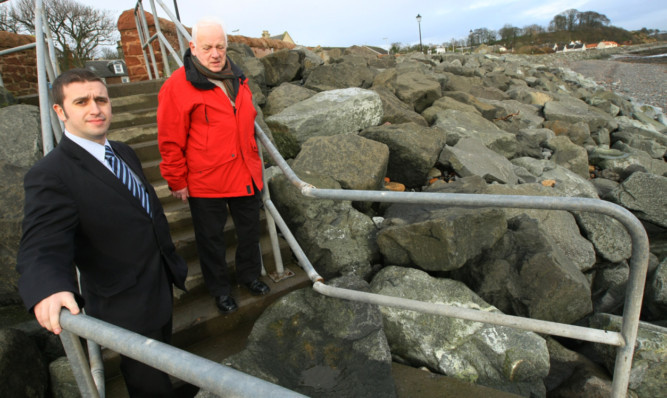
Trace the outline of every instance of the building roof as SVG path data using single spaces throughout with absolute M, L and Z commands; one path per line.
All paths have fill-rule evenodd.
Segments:
M 91 61 L 87 61 L 85 65 L 86 69 L 89 69 L 102 78 L 115 77 L 128 76 L 127 66 L 123 60 L 95 60 Z M 122 72 L 118 73 L 120 69 Z

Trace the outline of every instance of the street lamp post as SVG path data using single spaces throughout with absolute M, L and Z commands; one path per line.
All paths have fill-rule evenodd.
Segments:
M 424 53 L 423 52 L 422 45 L 421 31 L 421 27 L 420 25 L 422 17 L 419 13 L 416 17 L 417 23 L 418 21 L 419 32 L 420 48 L 420 52 Z

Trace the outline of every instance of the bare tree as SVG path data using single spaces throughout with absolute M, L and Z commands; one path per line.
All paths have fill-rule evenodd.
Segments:
M 80 4 L 73 0 L 45 0 L 44 5 L 48 26 L 56 43 L 55 44 L 59 52 L 60 63 L 63 70 L 84 66 L 86 60 L 92 59 L 104 46 L 115 44 L 114 36 L 115 32 L 115 24 L 107 11 L 97 10 L 89 6 Z M 15 0 L 10 8 L 8 16 L 14 25 L 19 27 L 20 31 L 31 34 L 35 33 L 34 21 L 35 13 L 33 0 Z
M 9 15 L 9 5 L 0 0 L 0 31 L 6 31 L 14 33 L 18 33 L 18 27 L 14 24 Z

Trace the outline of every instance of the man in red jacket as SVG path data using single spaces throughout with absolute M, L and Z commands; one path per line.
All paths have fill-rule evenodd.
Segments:
M 184 57 L 184 66 L 175 71 L 160 90 L 157 120 L 159 149 L 162 157 L 161 172 L 175 198 L 189 202 L 202 272 L 208 289 L 220 311 L 227 314 L 239 308 L 231 295 L 225 257 L 224 227 L 226 222 L 228 206 L 237 231 L 236 270 L 237 280 L 257 296 L 269 293 L 269 287 L 259 279 L 261 271 L 261 254 L 259 248 L 259 215 L 263 168 L 254 135 L 254 122 L 256 114 L 247 80 L 239 68 L 226 56 L 227 38 L 221 22 L 213 18 L 206 18 L 199 21 L 192 29 L 193 40 Z

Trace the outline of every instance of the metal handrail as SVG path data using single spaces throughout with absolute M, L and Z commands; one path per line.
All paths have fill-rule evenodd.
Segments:
M 161 52 L 165 77 L 168 77 L 171 73 L 168 60 L 169 56 L 173 57 L 179 66 L 183 66 L 182 58 L 185 52 L 184 39 L 187 43 L 191 40 L 191 36 L 177 18 L 165 4 L 160 0 L 149 0 L 155 24 L 155 34 L 151 36 L 149 30 L 143 7 L 143 0 L 138 0 L 134 10 L 135 22 L 139 35 L 143 55 L 149 79 L 153 79 L 151 71 L 151 66 L 155 75 L 155 79 L 159 78 L 157 63 L 152 45 L 153 41 L 158 40 Z M 169 17 L 175 25 L 177 29 L 177 35 L 180 48 L 180 55 L 172 46 L 161 31 L 156 9 L 155 2 L 157 2 L 163 10 Z M 150 67 L 146 53 L 146 49 L 148 49 L 151 61 Z M 169 52 L 165 52 L 165 47 Z
M 166 344 L 83 314 L 73 315 L 67 309 L 63 308 L 60 315 L 60 322 L 63 329 L 61 337 L 81 393 L 83 397 L 95 397 L 99 396 L 86 365 L 86 359 L 78 336 L 94 341 L 123 355 L 134 359 L 222 397 L 305 397 L 305 396 L 280 386 Z
M 49 30 L 45 29 L 46 23 L 46 14 L 42 4 L 43 0 L 35 0 L 35 42 L 15 47 L 0 51 L 0 56 L 6 55 L 35 48 L 36 52 L 38 86 L 42 141 L 42 145 L 43 153 L 46 154 L 54 148 L 54 139 L 59 140 L 62 135 L 62 126 L 57 118 L 52 117 L 54 115 L 50 105 L 48 88 L 49 80 L 53 82 L 59 71 L 57 63 L 55 59 L 55 51 Z M 4 87 L 4 83 L 0 74 L 0 86 Z
M 319 189 L 301 180 L 289 166 L 258 124 L 255 123 L 256 136 L 285 176 L 304 196 L 323 199 L 374 202 L 437 204 L 455 206 L 517 208 L 551 210 L 584 211 L 602 214 L 615 218 L 624 225 L 631 237 L 632 243 L 632 253 L 630 259 L 630 274 L 628 280 L 621 332 L 616 332 L 475 310 L 362 292 L 325 285 L 321 276 L 317 273 L 273 204 L 269 202 L 266 207 L 271 213 L 299 262 L 314 283 L 312 288 L 323 295 L 362 302 L 500 325 L 547 334 L 618 346 L 612 385 L 612 398 L 624 397 L 628 388 L 633 355 L 638 331 L 640 314 L 649 257 L 649 246 L 648 237 L 642 224 L 630 211 L 613 203 L 597 199 L 573 197 L 560 197 L 412 192 Z

